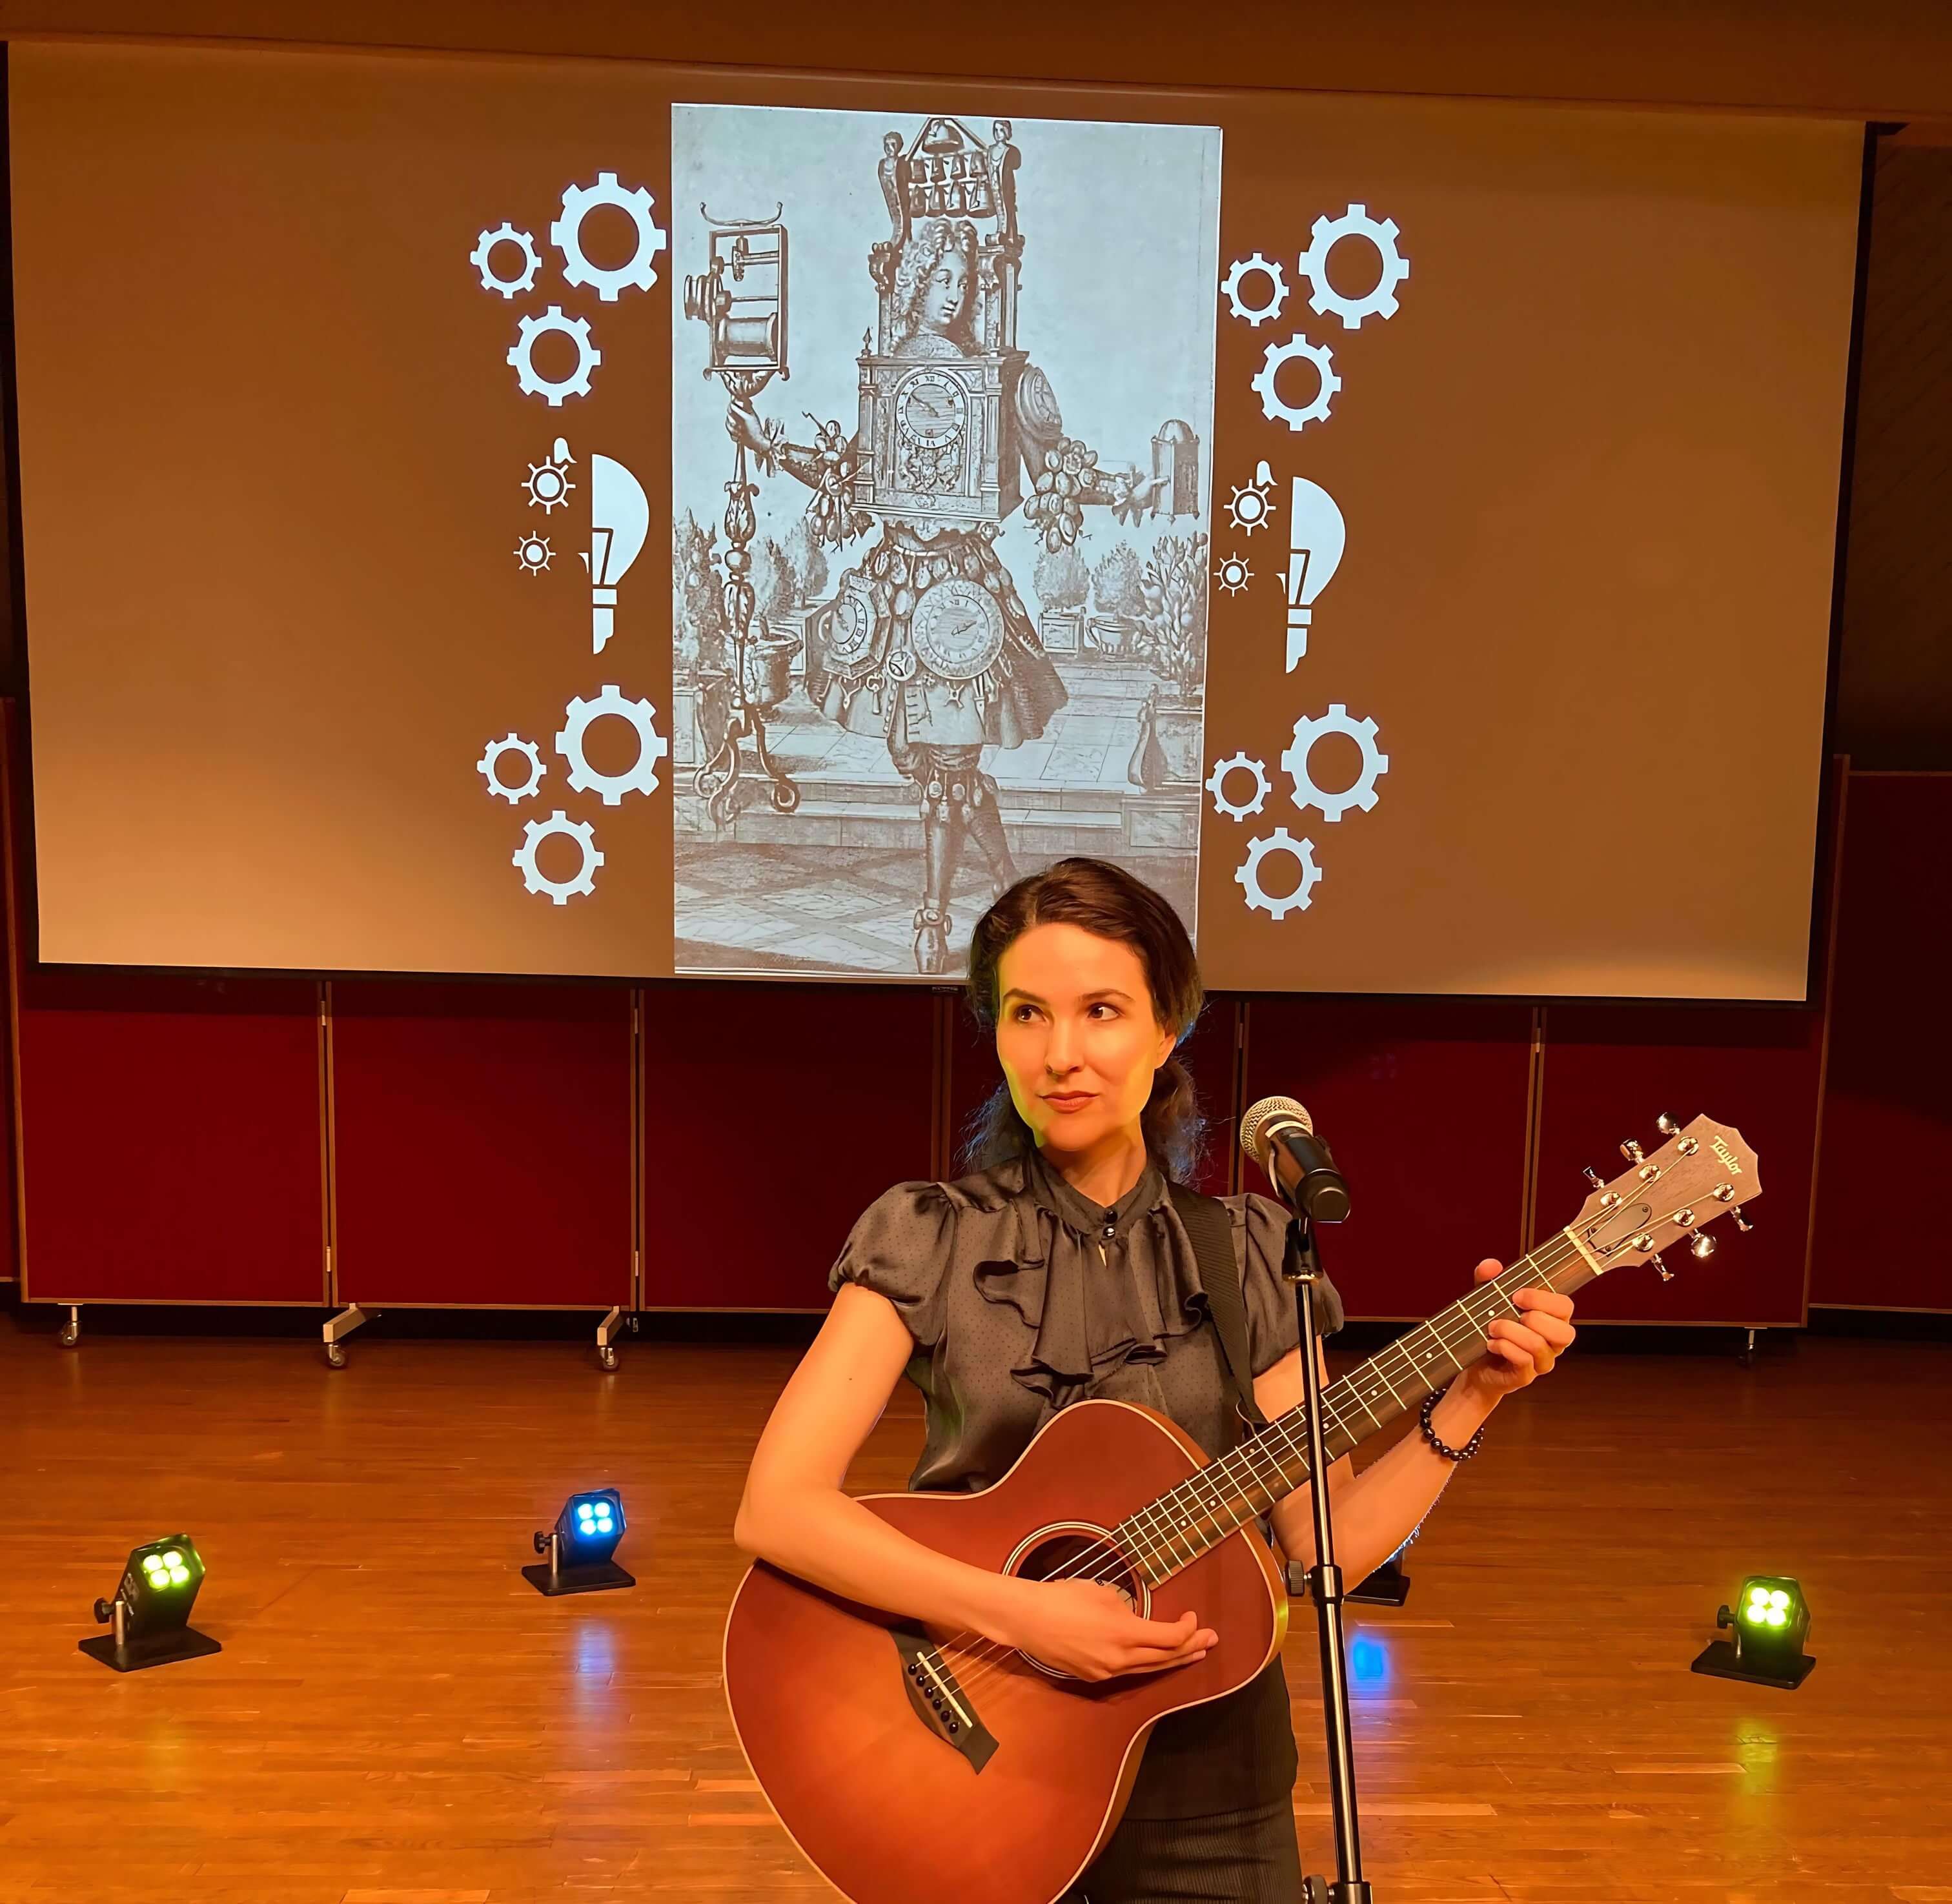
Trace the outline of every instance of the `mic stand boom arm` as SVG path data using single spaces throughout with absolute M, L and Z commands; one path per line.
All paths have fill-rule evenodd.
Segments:
M 1321 1384 L 1315 1346 L 1316 1283 L 1321 1273 L 1312 1224 L 1299 1214 L 1288 1224 L 1283 1273 L 1293 1287 L 1297 1315 L 1303 1385 L 1303 1403 L 1316 1558 L 1306 1577 L 1316 1607 L 1333 1822 L 1337 1845 L 1337 1876 L 1333 1884 L 1312 1874 L 1305 1882 L 1306 1904 L 1371 1904 L 1372 1890 L 1362 1875 L 1353 1767 L 1353 1738 L 1342 1613 L 1344 1596 L 1341 1571 L 1334 1562 L 1328 1457 L 1325 1442 Z

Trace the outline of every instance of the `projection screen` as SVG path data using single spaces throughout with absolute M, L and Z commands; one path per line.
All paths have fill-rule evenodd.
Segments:
M 52 962 L 337 971 L 953 979 L 977 914 L 1006 880 L 1073 852 L 1115 858 L 1165 893 L 1193 929 L 1208 983 L 1229 989 L 1800 999 L 1805 990 L 1862 136 L 1843 124 L 1259 92 L 1193 93 L 709 72 L 633 64 L 27 43 L 9 62 L 20 455 L 40 957 Z

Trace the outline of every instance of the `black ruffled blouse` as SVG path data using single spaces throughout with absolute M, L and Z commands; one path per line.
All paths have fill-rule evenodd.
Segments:
M 1129 1193 L 1108 1208 L 1081 1195 L 1036 1150 L 954 1182 L 903 1182 L 880 1196 L 857 1221 L 829 1275 L 831 1289 L 852 1281 L 885 1296 L 900 1313 L 915 1346 L 906 1374 L 926 1399 L 926 1440 L 909 1484 L 916 1490 L 978 1490 L 999 1480 L 1056 1410 L 1088 1396 L 1133 1400 L 1165 1414 L 1215 1458 L 1234 1443 L 1231 1391 L 1192 1245 L 1155 1161 Z M 1253 1681 L 1228 1698 L 1162 1720 L 1153 1732 L 1127 1815 L 1188 1816 L 1262 1803 L 1291 1789 L 1297 1763 L 1279 1659 Z M 1252 1372 L 1258 1377 L 1289 1352 L 1298 1339 L 1292 1293 L 1280 1274 L 1288 1213 L 1272 1199 L 1250 1193 L 1225 1198 L 1241 1276 Z M 1341 1327 L 1340 1301 L 1327 1283 L 1318 1287 L 1318 1308 L 1325 1333 Z

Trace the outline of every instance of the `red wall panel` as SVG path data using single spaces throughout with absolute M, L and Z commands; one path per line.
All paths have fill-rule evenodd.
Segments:
M 1196 1186 L 1212 1195 L 1227 1192 L 1237 1107 L 1232 1102 L 1237 1001 L 1229 994 L 1209 996 L 1194 1030 L 1179 1053 L 1193 1076 L 1202 1111 L 1208 1121 L 1208 1140 L 1203 1164 L 1196 1177 Z M 970 1118 L 1003 1081 L 992 1034 L 981 1030 L 959 995 L 953 1000 L 953 1030 L 949 1042 L 948 1099 L 953 1140 L 949 1173 L 960 1174 L 961 1140 Z
M 931 1177 L 934 996 L 927 988 L 672 981 L 649 986 L 644 993 L 645 1304 L 649 1308 L 824 1308 L 831 1300 L 825 1278 L 852 1224 L 864 1208 L 894 1182 Z
M 624 987 L 340 980 L 332 986 L 336 1287 L 338 1299 L 371 1305 L 606 1307 L 633 1299 L 630 995 Z
M 1736 1127 L 1756 1152 L 1763 1194 L 1749 1216 L 1755 1232 L 1744 1236 L 1726 1219 L 1714 1224 L 1718 1253 L 1700 1262 L 1681 1248 L 1664 1252 L 1675 1280 L 1663 1284 L 1650 1266 L 1608 1274 L 1581 1292 L 1579 1308 L 1588 1318 L 1668 1323 L 1801 1324 L 1822 1043 L 1819 1010 L 1721 1005 L 1688 1008 L 1665 1004 L 1547 1007 L 1536 1219 L 1541 1234 L 1568 1223 L 1591 1192 L 1581 1173 L 1588 1165 L 1609 1180 L 1628 1167 L 1618 1146 L 1631 1137 L 1651 1151 L 1661 1140 L 1654 1124 L 1663 1111 L 1684 1124 L 1699 1113 Z
M 27 971 L 19 977 L 20 1119 L 25 1242 L 23 1293 L 33 1300 L 320 1303 L 324 1298 L 324 1240 L 317 988 L 310 980 L 286 978 L 205 979 Z
M 1344 1225 L 1324 1227 L 1319 1241 L 1324 1265 L 1354 1318 L 1422 1318 L 1466 1291 L 1474 1264 L 1488 1255 L 1509 1262 L 1520 1250 L 1531 1054 L 1531 1006 L 1514 1002 L 1373 1000 L 1257 995 L 1248 1006 L 1243 1102 L 1283 1094 L 1304 1104 L 1350 1183 L 1353 1215 Z M 1257 1168 L 1247 1177 L 1250 1188 L 1265 1188 Z
M 1947 1109 L 1952 1074 L 1952 995 L 1947 977 L 1952 939 L 1952 891 L 1943 871 L 1952 834 L 1952 774 L 1853 774 L 1850 777 L 1844 841 L 1810 1295 L 1812 1303 L 1952 1311 L 1952 1269 L 1933 1224 L 1918 1221 L 1936 1187 L 1952 1180 L 1952 1116 Z M 1929 1186 L 1925 1197 L 1891 1193 L 1904 1182 Z

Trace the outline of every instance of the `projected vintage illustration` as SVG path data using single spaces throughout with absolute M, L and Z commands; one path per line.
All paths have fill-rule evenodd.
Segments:
M 673 113 L 674 255 L 684 294 L 674 318 L 673 564 L 676 753 L 675 960 L 677 969 L 947 974 L 959 970 L 975 914 L 1018 874 L 1072 852 L 1117 859 L 1167 893 L 1193 924 L 1206 647 L 1213 305 L 1221 139 L 1212 128 L 678 105 Z

